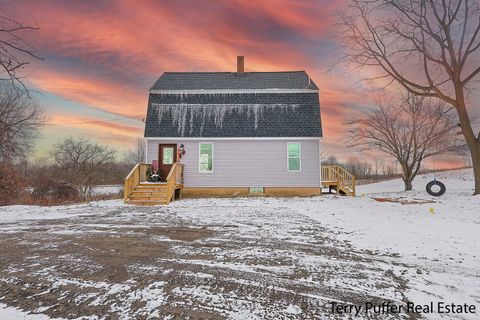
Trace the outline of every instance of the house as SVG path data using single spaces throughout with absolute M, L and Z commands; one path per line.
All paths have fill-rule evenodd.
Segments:
M 168 203 L 175 194 L 185 197 L 267 195 L 284 196 L 310 196 L 320 194 L 322 185 L 320 156 L 322 135 L 322 130 L 318 87 L 305 71 L 273 72 L 244 72 L 243 57 L 237 57 L 237 72 L 166 72 L 150 87 L 144 136 L 146 143 L 146 164 L 140 166 L 128 176 L 136 175 L 138 180 L 145 179 L 145 169 L 150 163 L 158 164 L 158 173 L 161 181 L 157 186 L 139 181 L 133 182 L 125 188 L 125 199 L 134 202 L 161 200 Z

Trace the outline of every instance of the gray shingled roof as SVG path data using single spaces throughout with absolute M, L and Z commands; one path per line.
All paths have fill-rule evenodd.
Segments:
M 151 88 L 145 127 L 145 137 L 322 137 L 318 88 L 305 71 L 295 71 L 293 72 L 256 72 L 234 73 L 226 72 L 164 73 Z
M 261 89 L 309 89 L 318 90 L 318 88 L 305 71 L 291 71 L 289 72 L 246 72 L 242 73 L 232 72 L 165 72 L 155 83 L 150 90 L 237 90 L 242 89 L 246 90 Z

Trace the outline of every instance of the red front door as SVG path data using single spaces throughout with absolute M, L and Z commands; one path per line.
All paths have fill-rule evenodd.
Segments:
M 159 175 L 161 180 L 165 180 L 167 177 L 173 164 L 177 161 L 177 145 L 175 144 L 160 144 L 159 147 Z

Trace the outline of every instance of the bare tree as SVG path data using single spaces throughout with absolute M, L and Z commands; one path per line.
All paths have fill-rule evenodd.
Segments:
M 130 165 L 134 165 L 138 163 L 144 162 L 145 156 L 146 147 L 144 139 L 140 138 L 138 138 L 134 147 L 126 151 L 123 156 L 123 162 L 126 164 Z
M 25 33 L 38 30 L 40 28 L 25 25 L 18 21 L 16 19 L 0 9 L 0 84 L 9 84 L 17 91 L 22 91 L 28 93 L 28 91 L 24 83 L 25 79 L 22 72 L 26 65 L 28 65 L 31 58 L 41 60 L 39 56 L 34 53 L 33 47 L 24 40 Z
M 348 159 L 343 164 L 343 166 L 349 171 L 353 174 L 355 175 L 358 180 L 370 179 L 372 178 L 373 168 L 371 163 L 367 161 L 362 161 L 360 160 L 356 157 L 351 157 Z
M 383 167 L 382 168 L 382 174 L 384 177 L 391 178 L 392 178 L 398 175 L 397 174 L 398 170 L 397 171 L 398 164 L 391 162 L 389 163 L 384 163 Z
M 330 154 L 326 148 L 322 148 L 320 151 L 319 157 L 320 155 L 320 161 L 324 161 L 328 158 Z
M 51 156 L 59 167 L 64 178 L 78 187 L 82 200 L 88 201 L 91 195 L 92 188 L 101 176 L 102 171 L 106 170 L 114 161 L 115 151 L 108 148 L 108 147 L 97 144 L 83 137 L 76 138 L 70 137 L 56 144 L 51 152 Z
M 335 156 L 333 155 L 331 155 L 325 158 L 322 158 L 322 165 L 330 165 L 339 164 L 339 162 Z
M 11 85 L 5 84 L 0 84 L 0 162 L 7 162 L 15 158 L 25 156 L 31 150 L 34 140 L 38 135 L 39 129 L 43 121 L 43 109 L 39 106 L 23 92 L 17 92 Z
M 378 150 L 395 158 L 399 163 L 403 173 L 403 179 L 406 191 L 412 189 L 412 182 L 419 170 L 424 159 L 442 153 L 455 151 L 458 147 L 455 131 L 456 126 L 455 117 L 441 100 L 414 96 L 411 93 L 403 96 L 398 106 L 391 103 L 379 102 L 375 108 L 364 112 L 361 117 L 349 121 L 350 128 L 348 138 L 350 145 L 363 150 Z
M 375 158 L 374 161 L 374 171 L 375 179 L 379 179 L 377 178 L 379 177 L 381 168 L 384 166 L 384 162 L 383 159 L 377 158 Z
M 480 4 L 474 0 L 348 0 L 348 10 L 340 16 L 340 35 L 346 54 L 345 58 L 359 68 L 372 67 L 382 73 L 368 80 L 386 80 L 385 86 L 395 82 L 410 92 L 418 96 L 439 98 L 454 107 L 457 112 L 462 132 L 471 154 L 475 180 L 475 194 L 480 194 L 480 132 L 475 134 L 467 108 L 466 94 L 468 89 L 478 77 L 480 70 Z

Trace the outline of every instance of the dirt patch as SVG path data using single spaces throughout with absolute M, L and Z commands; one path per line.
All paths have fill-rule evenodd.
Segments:
M 368 301 L 381 301 L 376 292 L 392 292 L 399 297 L 407 287 L 406 281 L 393 273 L 385 273 L 382 266 L 391 264 L 397 258 L 354 249 L 347 243 L 336 241 L 334 235 L 322 225 L 282 208 L 257 210 L 246 208 L 223 220 L 193 217 L 189 219 L 181 211 L 176 215 L 174 209 L 125 207 L 120 206 L 100 215 L 94 211 L 98 208 L 82 208 L 82 215 L 68 219 L 27 221 L 18 232 L 0 233 L 0 302 L 29 311 L 40 310 L 51 317 L 74 318 L 98 315 L 102 319 L 215 319 L 236 318 L 297 319 L 322 319 L 329 311 L 328 298 L 358 304 Z M 233 208 L 213 208 L 222 212 Z M 350 289 L 353 282 L 356 290 Z
M 106 281 L 118 283 L 128 280 L 130 276 L 127 270 L 128 266 L 134 264 L 148 264 L 153 262 L 159 258 L 171 257 L 168 246 L 161 243 L 154 242 L 149 239 L 144 237 L 126 236 L 94 236 L 87 239 L 82 239 L 76 243 L 80 246 L 79 250 L 90 260 L 102 267 L 98 270 L 87 277 L 91 280 Z M 73 276 L 79 276 L 77 273 Z
M 159 236 L 164 236 L 174 240 L 189 241 L 193 241 L 203 239 L 210 237 L 213 233 L 213 231 L 206 228 L 200 228 L 178 227 L 157 227 L 153 228 L 149 228 L 144 231 L 148 234 Z
M 142 237 L 118 235 L 120 236 L 92 236 L 85 239 L 76 240 L 79 245 L 84 247 L 84 252 L 97 259 L 107 259 L 114 260 L 117 262 L 131 262 L 129 263 L 142 262 L 150 259 L 153 257 L 164 256 L 164 252 L 169 249 L 164 245 L 160 243 L 156 243 Z

